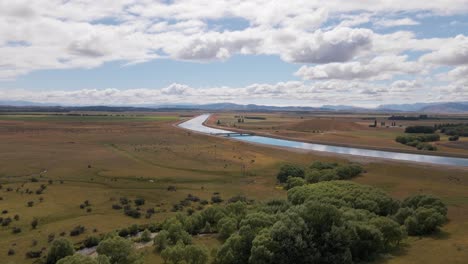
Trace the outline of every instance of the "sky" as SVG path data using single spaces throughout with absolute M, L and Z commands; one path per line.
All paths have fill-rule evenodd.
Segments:
M 247 0 L 102 0 L 98 1 L 84 0 L 0 0 L 0 101 L 26 101 L 51 104 L 72 105 L 135 105 L 198 104 L 228 102 L 246 104 L 317 106 L 334 104 L 369 107 L 385 104 L 427 102 L 468 101 L 468 0 L 340 0 Z

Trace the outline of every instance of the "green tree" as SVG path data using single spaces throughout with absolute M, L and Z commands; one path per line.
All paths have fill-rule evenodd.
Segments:
M 426 235 L 438 230 L 438 228 L 444 224 L 447 218 L 437 210 L 432 208 L 421 207 L 415 210 L 413 214 L 406 219 L 404 224 L 405 224 L 407 231 L 409 235 Z
M 145 229 L 141 234 L 140 241 L 143 242 L 150 242 L 151 240 L 151 232 L 147 229 Z
M 97 252 L 99 255 L 103 255 L 107 256 L 112 264 L 135 264 L 141 262 L 141 256 L 136 253 L 134 249 L 131 241 L 120 237 L 114 237 L 101 241 L 97 248 Z
M 383 243 L 385 250 L 388 250 L 395 247 L 399 245 L 401 241 L 405 238 L 406 234 L 404 229 L 395 221 L 387 217 L 377 217 L 370 220 L 370 224 L 376 227 L 382 233 L 383 237 Z
M 75 254 L 71 256 L 68 256 L 58 261 L 57 264 L 110 264 L 109 258 L 106 256 L 101 255 L 96 258 L 91 258 L 93 257 L 86 256 L 79 254 Z
M 288 177 L 285 188 L 288 190 L 289 189 L 300 186 L 305 185 L 306 181 L 302 178 L 298 177 Z
M 218 224 L 218 229 L 219 235 L 222 239 L 226 239 L 237 230 L 237 220 L 231 217 L 225 217 L 221 219 Z
M 46 264 L 53 264 L 57 263 L 57 261 L 67 256 L 69 256 L 73 255 L 75 251 L 71 242 L 68 240 L 64 238 L 61 238 L 54 240 L 48 252 L 47 258 L 46 260 Z
M 165 249 L 169 246 L 169 240 L 168 235 L 169 237 L 169 232 L 165 230 L 161 230 L 155 237 L 154 239 L 154 243 L 155 249 L 159 252 L 160 252 Z
M 301 167 L 293 165 L 288 164 L 281 166 L 280 170 L 277 175 L 277 179 L 280 183 L 284 183 L 286 182 L 288 177 L 297 177 L 304 178 L 305 176 L 305 171 Z

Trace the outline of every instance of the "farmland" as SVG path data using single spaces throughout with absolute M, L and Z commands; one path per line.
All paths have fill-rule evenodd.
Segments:
M 211 136 L 197 134 L 175 127 L 176 123 L 196 114 L 191 112 L 167 113 L 104 113 L 98 116 L 73 116 L 38 114 L 0 115 L 0 209 L 8 211 L 0 217 L 20 216 L 7 227 L 0 227 L 0 247 L 6 263 L 33 263 L 34 259 L 25 258 L 25 253 L 32 250 L 37 251 L 49 247 L 48 237 L 52 234 L 56 237 L 63 235 L 78 245 L 90 234 L 103 234 L 135 224 L 158 223 L 175 214 L 173 207 L 190 194 L 209 201 L 216 192 L 224 200 L 237 195 L 243 195 L 258 202 L 286 196 L 286 192 L 276 185 L 276 174 L 281 164 L 290 163 L 306 166 L 315 160 L 344 162 L 348 159 L 362 164 L 367 171 L 354 182 L 375 186 L 399 199 L 415 193 L 425 193 L 439 196 L 448 206 L 449 221 L 438 234 L 428 237 L 407 239 L 403 248 L 390 256 L 376 260 L 381 263 L 461 263 L 468 258 L 468 173 L 467 169 L 393 162 L 310 153 L 253 145 Z M 261 115 L 267 119 L 246 119 L 239 128 L 286 137 L 331 143 L 370 145 L 386 148 L 411 149 L 394 141 L 395 136 L 403 132 L 401 127 L 372 129 L 368 127 L 369 121 L 360 116 L 327 115 L 318 117 L 270 113 Z M 142 212 L 154 207 L 155 212 L 150 218 L 142 217 L 135 219 L 112 207 L 122 196 L 130 199 L 143 198 Z M 196 237 L 194 243 L 204 245 L 210 249 L 218 247 L 220 243 L 215 235 Z M 150 248 L 143 248 L 146 263 L 162 263 L 161 257 Z M 465 149 L 442 146 L 446 143 L 443 136 L 438 152 L 464 155 Z M 219 113 L 216 118 L 225 126 L 235 124 L 234 113 Z M 69 236 L 70 230 L 79 225 L 86 227 L 84 233 L 77 236 Z M 200 211 L 199 203 L 192 203 L 189 208 Z M 38 218 L 38 227 L 33 229 L 30 222 Z M 22 231 L 16 234 L 12 233 L 12 227 L 19 227 Z M 6 257 L 8 249 L 14 249 L 16 254 Z M 91 205 L 84 209 L 80 207 L 86 200 Z M 403 125 L 414 124 L 414 121 L 404 121 Z
M 265 113 L 245 114 L 242 124 L 238 122 L 240 114 L 222 113 L 211 117 L 209 124 L 213 126 L 219 126 L 225 128 L 245 130 L 255 132 L 256 134 L 303 141 L 328 144 L 408 152 L 415 152 L 414 148 L 394 142 L 397 136 L 404 134 L 405 127 L 414 125 L 429 126 L 448 123 L 468 123 L 467 117 L 462 115 L 448 116 L 438 116 L 434 119 L 412 120 L 388 120 L 391 115 L 379 114 L 344 114 L 283 112 L 285 113 Z M 458 142 L 449 142 L 448 136 L 441 134 L 441 140 L 435 143 L 438 155 L 468 156 L 466 149 L 468 138 L 461 137 Z M 435 154 L 427 151 L 415 151 L 418 153 Z M 374 124 L 377 120 L 377 127 L 369 127 Z M 396 125 L 392 126 L 393 121 Z

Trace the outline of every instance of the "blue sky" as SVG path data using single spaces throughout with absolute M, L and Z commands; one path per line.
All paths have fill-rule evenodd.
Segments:
M 325 3 L 318 1 L 239 1 L 235 0 L 197 1 L 184 0 L 170 1 L 149 1 L 128 0 L 106 1 L 39 1 L 0 2 L 0 87 L 0 101 L 19 100 L 70 105 L 139 105 L 146 104 L 235 102 L 283 105 L 300 105 L 347 104 L 361 106 L 374 106 L 387 103 L 427 102 L 468 100 L 468 1 L 375 1 L 367 4 L 357 0 L 344 1 L 332 0 Z

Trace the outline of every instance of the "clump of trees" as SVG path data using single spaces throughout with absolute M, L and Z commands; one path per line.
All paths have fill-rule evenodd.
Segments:
M 359 175 L 365 170 L 358 164 L 351 163 L 347 164 L 342 164 L 331 162 L 326 162 L 314 161 L 305 171 L 301 166 L 287 164 L 282 166 L 277 174 L 277 178 L 279 182 L 284 184 L 285 188 L 289 189 L 309 183 L 315 183 L 323 181 L 342 180 L 350 179 Z
M 425 135 L 416 135 L 418 136 L 411 135 L 397 136 L 395 140 L 397 142 L 408 146 L 415 147 L 419 150 L 426 150 L 433 151 L 437 150 L 437 147 L 432 145 L 426 142 L 432 142 L 439 141 L 440 139 L 440 135 L 436 134 L 427 134 Z
M 46 264 L 54 264 L 61 259 L 65 258 L 66 256 L 70 256 L 74 254 L 75 252 L 73 245 L 70 241 L 64 238 L 60 238 L 58 239 L 53 241 L 53 242 L 49 250 L 47 255 Z
M 281 166 L 280 170 L 277 175 L 277 179 L 280 183 L 284 183 L 287 181 L 288 177 L 296 177 L 303 178 L 305 177 L 305 173 L 304 169 L 298 166 L 293 165 L 289 164 L 284 164 L 286 165 Z
M 436 130 L 436 128 L 432 126 L 409 126 L 405 128 L 405 133 L 418 133 L 431 134 L 435 132 Z
M 438 129 L 440 129 L 440 132 L 445 134 L 449 136 L 460 136 L 467 137 L 468 135 L 468 124 L 460 123 L 458 124 L 441 124 L 434 126 Z

